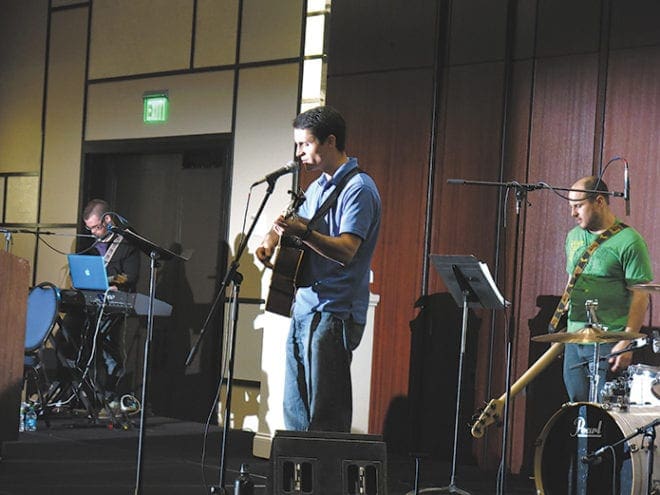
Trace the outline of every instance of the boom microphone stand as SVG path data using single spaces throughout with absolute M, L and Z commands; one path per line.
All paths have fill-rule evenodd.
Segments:
M 232 301 L 230 322 L 231 328 L 231 339 L 229 344 L 230 352 L 228 363 L 226 396 L 227 396 L 223 418 L 223 430 L 220 453 L 219 484 L 211 487 L 211 493 L 218 493 L 222 495 L 229 495 L 225 487 L 226 469 L 226 450 L 230 421 L 233 374 L 234 368 L 235 346 L 237 332 L 239 299 L 240 287 L 243 277 L 238 271 L 240 259 L 245 249 L 253 231 L 264 209 L 267 202 L 273 191 L 278 175 L 271 174 L 264 179 L 268 184 L 267 191 L 247 233 L 243 238 L 236 252 L 215 299 L 210 309 L 200 333 L 185 362 L 185 366 L 189 366 L 192 362 L 219 302 L 224 297 L 227 287 L 232 283 Z

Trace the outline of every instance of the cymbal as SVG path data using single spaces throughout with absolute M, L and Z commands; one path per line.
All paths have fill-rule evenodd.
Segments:
M 596 327 L 589 327 L 589 326 L 572 333 L 565 332 L 561 332 L 550 334 L 545 334 L 533 337 L 532 340 L 538 342 L 554 342 L 570 344 L 614 343 L 623 340 L 633 340 L 639 338 L 646 338 L 646 334 L 631 332 L 624 332 L 604 331 Z
M 656 292 L 660 292 L 660 284 L 649 283 L 645 283 L 643 284 L 638 284 L 630 286 L 629 289 L 635 291 L 646 292 L 651 293 Z

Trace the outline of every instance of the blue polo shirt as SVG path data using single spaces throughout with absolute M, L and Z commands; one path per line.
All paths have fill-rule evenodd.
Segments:
M 330 209 L 323 218 L 315 223 L 314 229 L 325 235 L 338 236 L 343 233 L 350 233 L 361 238 L 362 242 L 351 262 L 346 267 L 321 256 L 308 248 L 305 253 L 305 278 L 312 281 L 311 286 L 297 289 L 293 312 L 294 316 L 307 314 L 316 311 L 329 312 L 344 320 L 352 317 L 356 323 L 365 324 L 369 300 L 369 284 L 370 266 L 380 226 L 381 208 L 381 200 L 375 183 L 367 174 L 359 173 L 351 178 L 338 196 L 335 207 Z M 346 173 L 358 166 L 357 158 L 350 159 L 338 169 L 329 181 L 324 174 L 311 184 L 305 193 L 306 200 L 297 213 L 303 218 L 310 219 Z

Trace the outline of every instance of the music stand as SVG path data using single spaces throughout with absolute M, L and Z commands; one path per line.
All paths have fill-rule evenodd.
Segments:
M 458 488 L 455 483 L 459 418 L 462 384 L 463 363 L 465 351 L 468 320 L 468 308 L 505 309 L 509 303 L 504 298 L 495 284 L 487 265 L 471 255 L 466 256 L 458 255 L 444 255 L 430 254 L 431 261 L 458 306 L 463 308 L 460 352 L 458 374 L 453 447 L 451 476 L 449 485 L 444 487 L 424 489 L 420 492 L 455 493 L 463 495 L 470 495 L 470 493 Z
M 135 495 L 141 495 L 142 489 L 143 445 L 145 436 L 146 418 L 146 408 L 149 372 L 150 349 L 153 333 L 155 294 L 155 271 L 158 260 L 169 260 L 175 258 L 185 261 L 190 259 L 157 245 L 133 231 L 128 227 L 119 227 L 111 224 L 107 227 L 110 232 L 119 234 L 134 244 L 145 254 L 150 257 L 149 301 L 147 315 L 147 329 L 144 347 L 141 402 L 140 413 L 140 428 L 138 446 L 136 474 Z

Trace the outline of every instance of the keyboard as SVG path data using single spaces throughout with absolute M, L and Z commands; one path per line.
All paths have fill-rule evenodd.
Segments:
M 105 313 L 124 313 L 131 316 L 143 316 L 148 315 L 149 303 L 149 297 L 139 293 L 132 293 L 120 291 L 109 291 L 106 300 L 104 310 Z M 75 308 L 82 309 L 82 307 L 91 308 L 102 308 L 104 297 L 104 291 L 84 290 L 68 289 L 61 291 L 61 311 L 65 312 Z M 172 305 L 158 299 L 154 299 L 153 316 L 171 316 Z

